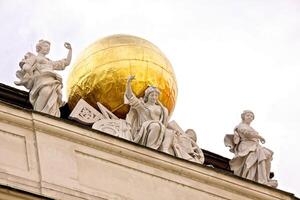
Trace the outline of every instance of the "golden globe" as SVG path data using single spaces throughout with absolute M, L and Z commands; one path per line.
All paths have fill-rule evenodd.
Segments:
M 68 102 L 70 109 L 73 109 L 78 101 L 82 98 L 96 108 L 96 102 L 100 102 L 116 115 L 123 118 L 128 111 L 128 106 L 124 104 L 124 95 L 126 82 L 129 75 L 135 75 L 135 79 L 132 83 L 132 88 L 135 94 L 139 97 L 143 96 L 146 88 L 151 85 L 157 87 L 161 93 L 159 99 L 164 106 L 172 113 L 175 106 L 177 94 L 177 85 L 174 71 L 169 61 L 163 53 L 155 45 L 144 39 L 135 36 L 125 35 L 112 35 L 96 41 L 89 46 L 80 54 L 72 68 L 67 83 Z

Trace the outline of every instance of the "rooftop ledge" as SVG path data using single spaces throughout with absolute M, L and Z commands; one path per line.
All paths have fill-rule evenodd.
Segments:
M 58 118 L 45 114 L 33 111 L 28 101 L 28 93 L 5 85 L 0 84 L 0 185 L 53 199 L 168 199 L 246 199 L 261 199 L 265 200 L 278 199 L 298 199 L 292 194 L 232 175 L 228 167 L 228 159 L 208 151 L 203 150 L 206 158 L 206 164 L 214 165 L 214 168 L 208 167 L 177 158 L 101 132 L 67 119 L 69 111 L 66 107 L 62 108 L 62 118 Z

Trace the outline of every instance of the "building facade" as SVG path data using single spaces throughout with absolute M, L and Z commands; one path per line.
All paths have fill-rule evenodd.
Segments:
M 92 199 L 137 200 L 170 199 L 174 200 L 191 199 L 202 199 L 206 200 L 225 199 L 245 200 L 256 199 L 266 200 L 281 199 L 291 200 L 297 198 L 292 194 L 247 180 L 233 175 L 228 168 L 228 159 L 212 153 L 208 151 L 204 151 L 207 166 L 194 163 L 171 156 L 95 130 L 67 119 L 69 111 L 66 107 L 61 110 L 63 114 L 61 118 L 54 117 L 33 111 L 30 106 L 27 93 L 4 85 L 0 85 L 0 199 L 60 199 L 67 200 Z

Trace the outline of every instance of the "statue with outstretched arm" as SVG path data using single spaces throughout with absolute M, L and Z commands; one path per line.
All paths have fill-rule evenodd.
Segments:
M 34 110 L 45 113 L 55 116 L 60 117 L 60 112 L 59 108 L 65 103 L 62 100 L 62 80 L 61 76 L 56 73 L 55 74 L 55 70 L 64 70 L 66 66 L 70 64 L 72 57 L 72 48 L 70 44 L 66 42 L 64 45 L 68 52 L 66 58 L 57 61 L 53 61 L 46 57 L 50 50 L 50 42 L 45 40 L 39 40 L 36 46 L 37 55 L 30 52 L 26 53 L 24 57 L 19 64 L 21 69 L 16 72 L 16 76 L 21 80 L 15 82 L 16 86 L 17 85 L 23 86 L 29 90 L 29 100 L 32 105 Z

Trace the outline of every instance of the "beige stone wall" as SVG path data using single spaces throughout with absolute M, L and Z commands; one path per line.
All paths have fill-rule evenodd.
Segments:
M 177 200 L 188 199 L 203 199 L 207 200 L 220 199 L 234 199 L 238 200 L 259 199 L 267 200 L 272 199 L 295 199 L 290 194 L 251 182 L 223 172 L 175 158 L 117 138 L 83 127 L 72 122 L 29 111 L 23 110 L 0 102 L 0 184 L 56 199 L 123 199 L 136 199 L 140 200 L 167 199 Z

